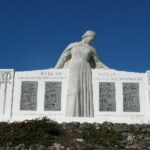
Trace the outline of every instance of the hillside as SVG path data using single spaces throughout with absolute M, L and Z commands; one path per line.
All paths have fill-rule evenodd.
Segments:
M 29 150 L 27 149 L 34 150 L 101 150 L 126 149 L 130 150 L 139 149 L 150 149 L 150 125 L 142 124 L 143 125 L 136 124 L 132 125 L 122 124 L 116 124 L 105 122 L 103 124 L 93 123 L 94 124 L 86 123 L 81 123 L 75 122 L 58 124 L 58 123 L 47 118 L 41 118 L 43 119 L 28 120 L 21 122 L 15 122 L 11 123 L 7 122 L 0 122 L 0 150 Z

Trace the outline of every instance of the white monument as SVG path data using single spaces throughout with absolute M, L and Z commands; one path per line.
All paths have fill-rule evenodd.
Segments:
M 114 70 L 109 68 L 100 61 L 95 49 L 91 44 L 96 35 L 94 31 L 87 31 L 82 37 L 81 41 L 69 44 L 62 54 L 56 65 L 53 69 L 30 71 L 16 72 L 12 69 L 0 69 L 0 121 L 21 121 L 27 119 L 31 119 L 46 116 L 59 122 L 68 122 L 72 121 L 87 122 L 96 122 L 100 123 L 107 121 L 122 123 L 150 123 L 150 70 L 145 73 L 140 73 L 121 71 Z
M 69 106 L 67 110 L 66 111 L 66 116 L 75 117 L 94 117 L 93 93 L 92 78 L 92 69 L 108 69 L 105 65 L 101 63 L 96 53 L 96 51 L 90 44 L 94 39 L 96 35 L 94 31 L 88 31 L 82 36 L 82 40 L 79 42 L 71 43 L 64 51 L 55 67 L 57 69 L 68 68 L 69 70 L 69 76 L 68 87 L 69 85 L 67 96 L 67 104 L 65 105 Z

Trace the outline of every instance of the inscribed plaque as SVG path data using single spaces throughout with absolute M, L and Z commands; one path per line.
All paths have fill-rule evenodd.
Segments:
M 45 85 L 45 97 L 44 110 L 49 111 L 61 111 L 61 87 L 62 83 L 60 82 L 46 82 Z
M 123 83 L 123 108 L 124 112 L 138 112 L 140 111 L 139 96 L 139 83 Z
M 116 103 L 115 96 L 116 98 L 115 94 L 116 96 L 115 89 L 115 83 L 111 82 L 100 82 L 99 85 L 99 111 L 116 111 Z
M 21 99 L 20 106 L 20 110 L 32 110 L 30 111 L 35 110 L 37 109 L 37 94 L 38 82 L 32 81 L 24 81 L 22 82 L 21 91 Z

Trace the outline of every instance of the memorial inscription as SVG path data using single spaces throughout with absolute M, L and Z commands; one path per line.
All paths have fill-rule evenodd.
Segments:
M 21 91 L 21 97 L 20 110 L 25 110 L 29 111 L 30 110 L 32 111 L 37 109 L 37 94 L 38 82 L 34 81 L 24 81 L 22 82 Z
M 139 96 L 139 83 L 123 83 L 123 108 L 124 112 L 138 112 L 140 111 Z
M 116 103 L 115 96 L 116 98 L 115 87 L 115 83 L 111 82 L 100 82 L 99 85 L 99 111 L 116 111 Z
M 45 97 L 44 110 L 47 111 L 61 111 L 61 91 L 62 83 L 60 82 L 46 82 L 45 85 Z

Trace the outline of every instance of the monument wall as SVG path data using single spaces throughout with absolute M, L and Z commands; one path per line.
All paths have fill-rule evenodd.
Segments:
M 146 94 L 147 92 L 146 78 L 146 74 L 142 73 L 136 73 L 120 71 L 108 70 L 102 70 L 104 71 L 97 70 L 93 70 L 93 83 L 94 91 L 93 89 L 94 95 L 95 109 L 95 116 L 96 120 L 106 121 L 117 122 L 139 123 L 145 122 L 145 118 L 148 114 L 147 110 L 149 109 L 148 106 L 148 98 Z
M 1 69 L 0 72 L 0 121 L 5 121 L 9 120 L 12 116 L 11 117 L 12 111 L 13 95 L 12 96 L 13 92 L 14 78 L 14 70 L 12 69 Z
M 59 122 L 70 122 L 74 121 L 85 122 L 97 122 L 101 123 L 105 121 L 124 123 L 150 123 L 150 70 L 145 73 L 140 73 L 114 70 L 105 65 L 99 58 L 95 48 L 91 44 L 97 35 L 94 31 L 88 30 L 82 36 L 80 41 L 71 43 L 66 47 L 57 62 L 54 68 L 45 70 L 14 72 L 14 70 L 8 69 L 0 69 L 0 121 L 19 121 L 27 119 L 32 119 L 46 116 Z
M 15 79 L 14 84 L 15 82 L 14 91 L 14 100 L 13 105 L 14 103 L 12 118 L 13 120 L 17 120 L 32 119 L 34 118 L 46 116 L 54 118 L 60 118 L 64 116 L 65 108 L 65 103 L 67 91 L 68 70 L 62 70 L 64 69 L 59 70 L 52 69 L 48 70 L 35 71 L 23 72 L 16 72 L 15 77 Z
M 148 98 L 148 103 L 147 104 L 148 108 L 147 106 L 148 119 L 149 124 L 150 122 L 150 71 L 147 71 L 146 76 L 147 88 L 146 87 L 147 91 L 146 94 Z
M 94 117 L 66 117 L 66 109 L 70 106 L 66 106 L 66 101 L 68 88 L 68 81 L 69 71 L 66 69 L 50 69 L 46 70 L 31 71 L 15 72 L 14 74 L 14 70 L 0 70 L 0 121 L 19 121 L 27 119 L 32 119 L 40 117 L 46 116 L 60 122 L 80 121 L 81 122 L 104 122 L 104 121 L 132 123 L 150 123 L 150 72 L 148 71 L 145 73 L 139 73 L 120 71 L 109 69 L 110 70 L 100 69 L 92 69 L 93 94 L 94 112 Z

